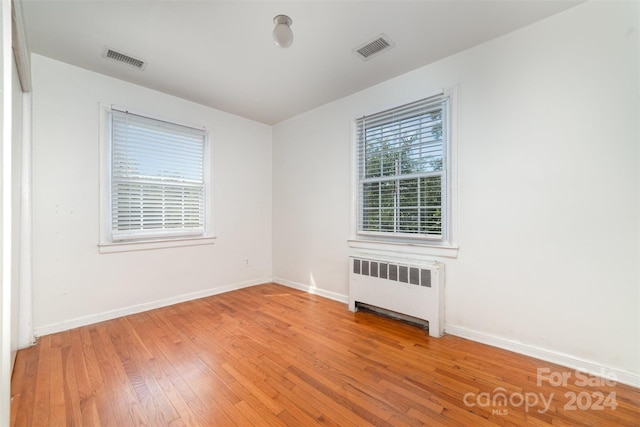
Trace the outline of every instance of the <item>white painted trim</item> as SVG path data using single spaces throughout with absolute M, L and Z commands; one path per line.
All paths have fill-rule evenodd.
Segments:
M 99 144 L 100 162 L 99 166 L 100 174 L 99 190 L 100 194 L 99 200 L 100 214 L 98 250 L 100 254 L 190 246 L 214 244 L 216 237 L 214 233 L 214 213 L 212 180 L 213 172 L 212 144 L 213 132 L 202 126 L 196 126 L 168 120 L 151 114 L 133 113 L 141 116 L 196 129 L 204 129 L 206 141 L 204 153 L 205 163 L 204 173 L 205 187 L 205 227 L 204 234 L 191 237 L 178 235 L 174 238 L 166 238 L 156 239 L 149 237 L 142 240 L 121 241 L 115 242 L 111 241 L 111 181 L 110 176 L 111 162 L 109 153 L 111 142 L 109 113 L 114 110 L 125 112 L 129 110 L 119 107 L 100 102 L 98 106 L 99 116 Z
M 170 124 L 198 130 L 202 130 L 208 132 L 207 127 L 203 125 L 199 125 L 192 123 L 180 121 L 167 117 L 147 112 L 140 111 L 115 104 L 111 104 L 106 107 L 111 111 L 117 111 L 123 113 L 127 113 L 138 116 L 163 122 Z
M 350 251 L 350 256 L 356 256 L 365 257 L 371 255 L 385 258 L 398 257 L 409 259 L 422 259 L 425 257 L 430 257 L 435 258 L 439 257 L 450 258 L 457 258 L 459 248 L 455 246 L 431 245 L 394 242 L 369 241 L 365 240 L 352 239 L 347 241 Z
M 596 362 L 578 358 L 574 356 L 534 346 L 520 342 L 485 333 L 459 326 L 447 324 L 445 327 L 445 333 L 492 346 L 567 367 L 574 370 L 599 376 L 610 378 L 617 382 L 633 386 L 634 387 L 640 387 L 640 375 L 638 374 L 612 367 L 605 366 Z
M 35 336 L 42 336 L 121 317 L 210 296 L 267 283 L 274 283 L 333 300 L 347 305 L 349 296 L 278 277 L 272 278 L 261 278 L 191 293 L 110 311 L 36 328 L 34 332 Z M 631 372 L 604 366 L 598 363 L 582 359 L 569 355 L 507 339 L 462 327 L 448 324 L 445 328 L 445 333 L 474 341 L 553 363 L 583 372 L 610 378 L 617 382 L 640 388 L 640 376 Z
M 147 303 L 140 304 L 91 315 L 76 318 L 53 324 L 43 326 L 35 328 L 34 333 L 36 337 L 47 335 L 72 329 L 108 320 L 172 305 L 184 302 L 207 297 L 236 290 L 271 282 L 271 278 L 266 277 L 222 286 L 162 299 Z
M 449 160 L 445 177 L 446 191 L 444 203 L 446 207 L 443 222 L 446 233 L 441 240 L 433 240 L 418 238 L 399 238 L 391 236 L 384 236 L 385 233 L 379 233 L 381 238 L 363 233 L 358 233 L 357 215 L 358 209 L 357 185 L 358 181 L 357 162 L 357 128 L 356 119 L 351 120 L 350 139 L 350 204 L 349 235 L 348 244 L 351 249 L 364 249 L 368 251 L 351 251 L 350 256 L 365 256 L 369 253 L 385 256 L 388 252 L 424 256 L 452 258 L 458 258 L 458 225 L 459 221 L 458 204 L 458 93 L 458 86 L 445 89 L 441 89 L 428 95 L 424 99 L 440 95 L 449 99 L 449 107 L 446 116 L 446 125 L 449 130 L 449 138 L 445 155 Z M 379 110 L 380 111 L 395 108 L 400 104 Z
M 215 243 L 215 237 L 195 237 L 193 238 L 187 238 L 166 240 L 148 241 L 136 241 L 112 243 L 104 243 L 98 244 L 99 253 L 103 254 L 120 252 L 148 250 L 166 248 L 191 246 L 208 245 Z
M 272 282 L 278 284 L 292 288 L 307 292 L 308 293 L 321 296 L 341 303 L 348 304 L 348 296 L 346 295 L 324 290 L 319 288 L 304 284 L 277 277 L 272 278 Z
M 31 92 L 32 90 L 31 70 L 30 61 L 30 54 L 26 39 L 26 35 L 21 3 L 21 0 L 12 0 L 13 9 L 13 13 L 12 17 L 13 21 L 13 38 L 12 42 L 16 65 L 21 86 L 23 92 Z
M 445 203 L 447 207 L 446 223 L 447 237 L 446 243 L 443 247 L 455 248 L 455 253 L 451 251 L 445 256 L 457 258 L 458 250 L 458 231 L 459 227 L 458 194 L 458 115 L 459 117 L 458 87 L 455 86 L 443 92 L 449 97 L 449 108 L 447 118 L 447 123 L 449 134 L 449 143 L 447 146 L 447 156 L 449 157 L 446 181 L 447 190 Z
M 337 301 L 346 304 L 348 303 L 348 296 L 316 288 L 280 278 L 275 278 L 265 277 L 243 282 L 223 286 L 154 301 L 91 315 L 68 320 L 63 322 L 47 325 L 35 328 L 34 335 L 38 337 L 68 330 L 129 315 L 147 311 L 180 303 L 258 285 L 272 282 Z
M 99 189 L 99 208 L 100 216 L 98 241 L 99 243 L 99 250 L 102 254 L 100 244 L 108 244 L 110 241 L 109 235 L 110 211 L 111 208 L 110 203 L 110 181 L 109 174 L 110 168 L 109 143 L 108 145 L 110 128 L 109 127 L 108 116 L 110 109 L 109 105 L 102 103 L 98 103 L 99 123 L 99 170 L 100 174 Z
M 12 233 L 12 125 L 12 74 L 13 58 L 11 45 L 12 41 L 11 2 L 3 0 L 0 6 L 0 26 L 1 30 L 0 41 L 0 60 L 1 72 L 0 93 L 2 93 L 1 124 L 1 143 L 2 147 L 1 164 L 2 181 L 1 190 L 1 210 L 0 217 L 2 232 L 0 271 L 1 269 L 0 294 L 0 421 L 0 426 L 9 425 L 11 393 L 10 387 L 14 353 L 12 347 L 12 287 L 13 283 L 12 270 L 12 248 L 13 244 Z
M 22 149 L 21 217 L 20 276 L 20 298 L 18 340 L 18 348 L 24 348 L 36 343 L 33 331 L 33 308 L 32 285 L 32 152 L 31 121 L 32 115 L 31 102 L 32 98 L 31 93 L 23 92 L 23 117 L 22 130 L 23 134 Z
M 447 324 L 445 328 L 445 333 L 510 351 L 556 364 L 578 371 L 612 379 L 617 382 L 640 388 L 640 375 L 616 368 L 604 366 L 599 363 L 578 358 L 574 356 L 530 345 L 458 326 Z M 324 290 L 278 277 L 273 277 L 272 282 L 344 303 L 348 305 L 348 296 Z
M 492 335 L 462 327 L 446 324 L 445 333 L 503 349 L 563 366 L 574 370 L 599 376 L 605 376 L 617 382 L 640 388 L 640 375 L 616 368 L 604 366 L 599 363 L 582 359 L 569 355 Z M 272 282 L 320 296 L 343 303 L 348 304 L 348 296 L 277 277 L 273 277 Z

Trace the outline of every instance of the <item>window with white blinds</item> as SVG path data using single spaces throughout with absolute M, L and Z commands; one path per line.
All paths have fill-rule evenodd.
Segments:
M 448 132 L 447 123 L 448 97 L 440 95 L 360 118 L 356 121 L 357 141 L 357 215 L 358 233 L 362 235 L 377 235 L 391 237 L 420 238 L 443 240 L 445 234 L 446 182 Z
M 206 132 L 202 129 L 192 128 L 125 112 L 112 110 L 109 114 L 110 132 L 110 241 L 158 239 L 187 236 L 202 236 L 205 232 L 205 203 L 205 172 Z

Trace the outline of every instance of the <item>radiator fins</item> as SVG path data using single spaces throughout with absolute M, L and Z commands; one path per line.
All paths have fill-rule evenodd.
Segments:
M 412 266 L 371 260 L 359 259 L 353 259 L 353 273 L 360 275 L 373 277 L 415 285 L 427 287 L 431 287 L 431 270 Z

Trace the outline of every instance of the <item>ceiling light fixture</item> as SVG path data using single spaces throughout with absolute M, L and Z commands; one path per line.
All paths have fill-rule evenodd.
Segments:
M 290 27 L 292 24 L 292 19 L 285 15 L 278 15 L 274 17 L 273 21 L 276 25 L 273 31 L 273 38 L 276 44 L 281 47 L 285 48 L 289 47 L 292 43 L 293 39 L 293 33 Z

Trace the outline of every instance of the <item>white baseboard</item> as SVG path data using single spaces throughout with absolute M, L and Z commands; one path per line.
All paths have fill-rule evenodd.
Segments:
M 602 377 L 610 378 L 614 381 L 636 387 L 640 387 L 640 375 L 616 368 L 604 366 L 599 363 L 578 358 L 574 356 L 534 346 L 454 325 L 446 324 L 445 333 L 503 349 L 563 366 L 578 371 Z M 272 281 L 279 284 L 348 304 L 348 296 L 328 291 L 278 277 L 274 277 Z
M 277 277 L 266 277 L 176 296 L 155 301 L 73 319 L 58 323 L 43 326 L 34 329 L 34 336 L 38 337 L 68 330 L 124 316 L 223 293 L 257 285 L 272 282 L 313 294 L 346 304 L 348 304 L 348 296 Z M 445 328 L 445 332 L 452 335 L 511 351 L 587 373 L 611 378 L 615 381 L 636 387 L 640 387 L 640 375 L 627 371 L 602 365 L 598 363 L 578 358 L 574 356 L 557 352 L 459 326 L 447 324 Z
M 96 323 L 146 311 L 167 306 L 223 293 L 257 285 L 271 282 L 271 277 L 266 277 L 238 283 L 231 284 L 176 296 L 114 310 L 72 319 L 57 323 L 34 328 L 34 336 L 38 337 L 68 330 Z
M 445 324 L 445 333 L 500 348 L 549 362 L 564 366 L 574 370 L 602 377 L 610 378 L 617 382 L 633 386 L 634 387 L 640 387 L 640 375 L 627 371 L 615 368 L 604 366 L 598 363 L 578 358 L 574 356 L 530 345 L 496 336 L 454 325 Z
M 272 278 L 272 282 L 296 289 L 327 298 L 336 301 L 346 304 L 348 304 L 348 296 L 341 294 L 317 288 L 307 285 L 281 278 L 277 277 Z

